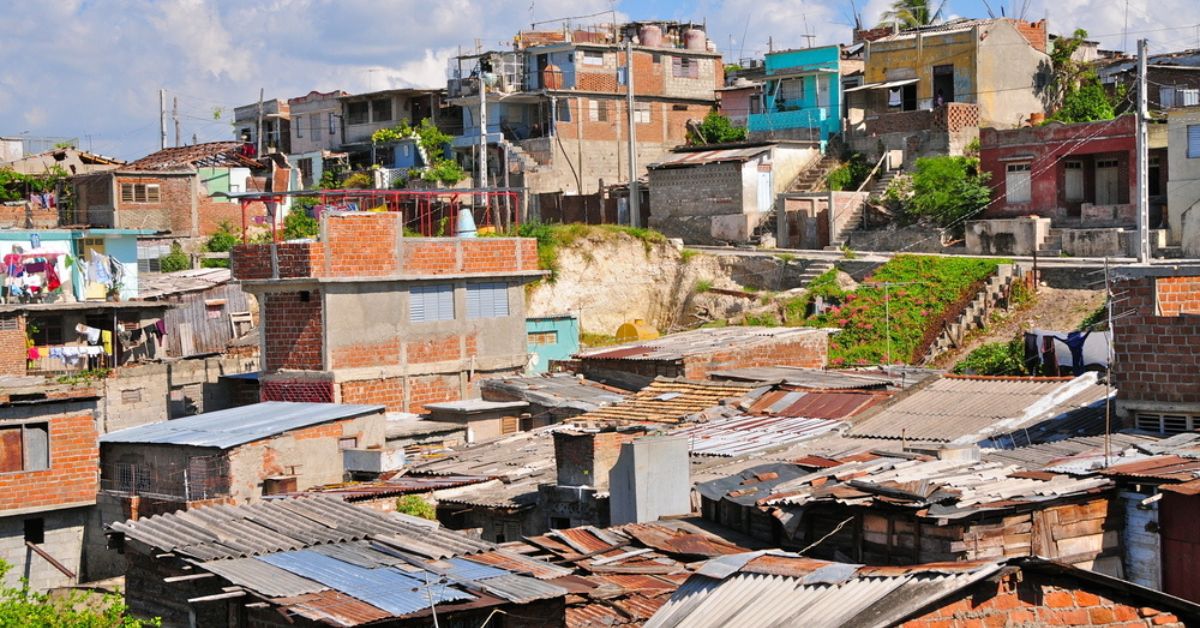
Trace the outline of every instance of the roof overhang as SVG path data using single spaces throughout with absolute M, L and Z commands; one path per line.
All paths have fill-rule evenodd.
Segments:
M 867 84 L 843 90 L 843 93 L 847 93 L 865 90 L 888 89 L 892 89 L 903 86 L 917 83 L 920 80 L 915 78 L 913 79 L 905 79 L 901 80 Z

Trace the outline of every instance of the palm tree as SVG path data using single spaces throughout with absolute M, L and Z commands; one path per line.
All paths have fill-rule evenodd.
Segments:
M 931 5 L 935 0 L 894 0 L 890 9 L 884 12 L 881 19 L 880 26 L 898 26 L 901 30 L 933 25 L 941 20 L 947 0 L 942 0 L 934 10 Z

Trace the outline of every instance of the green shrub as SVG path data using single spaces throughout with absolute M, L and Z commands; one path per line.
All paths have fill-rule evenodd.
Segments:
M 160 618 L 145 620 L 131 617 L 123 596 L 117 592 L 99 596 L 76 590 L 59 595 L 39 592 L 30 587 L 27 580 L 23 578 L 19 586 L 0 585 L 0 626 L 35 626 L 41 628 L 61 628 L 76 627 L 99 628 L 140 628 L 144 626 L 161 626 Z M 0 560 L 0 579 L 11 570 L 11 565 Z
M 833 191 L 856 190 L 866 179 L 872 169 L 872 165 L 867 163 L 861 153 L 853 153 L 849 159 L 828 174 L 826 181 L 828 188 Z
M 1019 337 L 1007 342 L 997 342 L 985 344 L 975 349 L 953 368 L 953 373 L 995 376 L 1028 375 L 1024 361 L 1024 341 Z
M 396 508 L 397 512 L 408 515 L 430 520 L 436 520 L 436 510 L 434 506 L 429 503 L 419 495 L 406 495 L 397 499 Z
M 943 227 L 960 226 L 963 220 L 979 212 L 990 201 L 990 188 L 986 185 L 989 175 L 979 173 L 977 160 L 963 157 L 946 156 L 921 158 L 917 160 L 912 178 L 912 195 L 905 207 L 906 214 L 913 219 L 928 218 Z
M 191 268 L 191 261 L 189 256 L 184 252 L 182 247 L 179 242 L 172 242 L 170 252 L 164 255 L 159 258 L 160 268 L 160 272 L 166 273 L 187 270 Z
M 342 187 L 348 189 L 371 189 L 374 185 L 374 178 L 370 173 L 360 172 L 351 175 L 342 181 Z
M 746 140 L 747 128 L 734 126 L 727 117 L 715 111 L 710 111 L 699 126 L 699 135 L 690 130 L 688 132 L 688 142 L 693 145 L 716 144 L 741 141 Z
M 239 238 L 235 234 L 233 225 L 224 220 L 219 226 L 218 231 L 211 236 L 205 243 L 204 250 L 208 252 L 229 253 L 239 242 Z M 230 264 L 229 259 L 210 258 L 202 260 L 202 268 L 228 268 Z
M 283 233 L 283 239 L 288 240 L 314 238 L 319 235 L 320 225 L 318 220 L 309 216 L 305 210 L 294 207 L 284 218 Z
M 685 264 L 689 263 L 695 257 L 704 253 L 693 249 L 683 249 L 680 253 L 680 257 L 681 261 Z

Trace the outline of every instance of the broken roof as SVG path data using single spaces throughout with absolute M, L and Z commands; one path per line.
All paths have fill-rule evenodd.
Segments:
M 319 493 L 338 496 L 348 502 L 364 501 L 410 494 L 420 494 L 457 488 L 488 482 L 495 478 L 487 476 L 461 475 L 443 475 L 429 476 L 410 473 L 372 481 L 339 483 L 310 488 L 307 492 Z
M 547 408 L 558 408 L 586 412 L 621 401 L 626 396 L 624 392 L 601 384 L 567 374 L 547 374 L 542 376 L 524 377 L 505 377 L 484 379 L 480 384 L 482 394 L 486 399 L 490 394 L 497 394 L 505 398 L 515 398 Z
M 290 431 L 331 421 L 349 419 L 376 413 L 382 414 L 385 406 L 323 403 L 313 403 L 268 401 L 214 412 L 205 413 L 111 432 L 100 437 L 100 443 L 123 443 L 181 445 L 226 449 Z
M 576 356 L 582 359 L 629 360 L 680 360 L 687 357 L 704 355 L 715 352 L 761 345 L 769 345 L 784 340 L 790 340 L 806 335 L 830 333 L 826 330 L 809 328 L 731 326 L 719 328 L 703 328 L 660 337 L 652 340 L 639 341 L 608 347 L 582 351 Z
M 1036 427 L 1045 429 L 1061 427 L 1075 435 L 1094 434 L 1103 430 L 1103 413 L 1096 414 L 1097 403 L 1101 409 L 1107 393 L 1105 386 L 1097 384 L 1096 373 L 1087 373 L 1075 378 L 1022 378 L 959 376 L 945 376 L 922 387 L 857 423 L 850 430 L 849 435 L 944 442 L 973 443 L 991 437 L 995 440 Z M 1085 410 L 1084 414 L 1072 416 L 1072 412 Z
M 854 370 L 831 370 L 786 366 L 767 366 L 732 369 L 710 372 L 709 376 L 715 379 L 767 383 L 781 382 L 799 387 L 830 390 L 905 388 L 936 374 L 934 371 L 912 367 L 901 367 Z
M 732 382 L 695 381 L 682 379 L 672 379 L 660 377 L 641 390 L 618 403 L 602 407 L 577 417 L 575 421 L 609 421 L 663 423 L 679 423 L 697 414 L 726 403 L 733 403 L 758 391 L 758 385 Z
M 384 513 L 348 505 L 332 497 L 312 496 L 238 506 L 213 506 L 113 524 L 110 530 L 143 543 L 160 552 L 168 552 L 191 564 L 195 570 L 220 576 L 232 585 L 223 590 L 243 592 L 289 613 L 340 626 L 352 626 L 388 618 L 421 615 L 429 612 L 431 604 L 471 603 L 482 607 L 564 597 L 569 590 L 545 579 L 556 574 L 554 566 L 497 552 L 495 546 L 440 527 L 437 523 L 394 513 Z
M 168 273 L 138 273 L 138 299 L 157 299 L 177 294 L 201 291 L 228 283 L 232 279 L 231 270 L 227 268 L 203 268 L 185 270 Z
M 165 148 L 122 166 L 120 171 L 156 171 L 189 170 L 204 167 L 237 167 L 257 169 L 264 167 L 257 161 L 241 154 L 243 143 L 234 141 L 221 141 Z

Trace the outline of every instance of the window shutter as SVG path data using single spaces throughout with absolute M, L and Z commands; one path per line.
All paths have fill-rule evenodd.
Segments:
M 1196 158 L 1200 157 L 1200 125 L 1189 125 L 1187 128 L 1187 158 Z
M 454 319 L 453 286 L 448 284 L 437 284 L 439 285 L 413 287 L 410 291 L 410 321 L 414 323 Z
M 134 202 L 133 184 L 125 184 L 121 184 L 121 202 Z
M 410 322 L 416 323 L 425 322 L 427 320 L 425 300 L 427 296 L 422 287 L 415 287 L 410 292 Z
M 467 288 L 467 295 L 468 319 L 486 318 L 505 317 L 509 315 L 507 292 L 507 284 L 503 282 L 488 282 L 484 283 L 469 284 Z
M 1179 89 L 1177 95 L 1176 106 L 1187 107 L 1200 105 L 1200 89 Z

